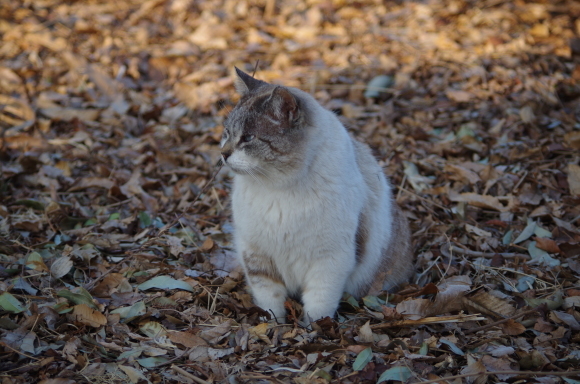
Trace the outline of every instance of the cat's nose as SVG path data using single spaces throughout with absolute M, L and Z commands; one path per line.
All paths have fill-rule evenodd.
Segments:
M 230 151 L 225 151 L 221 153 L 223 157 L 225 163 L 226 161 L 227 163 L 227 159 L 231 156 L 232 152 Z

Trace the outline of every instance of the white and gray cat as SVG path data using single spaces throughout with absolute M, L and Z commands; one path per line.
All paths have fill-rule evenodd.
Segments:
M 298 89 L 274 85 L 258 80 L 237 68 L 236 88 L 242 97 L 224 123 L 224 131 L 221 143 L 223 160 L 235 173 L 232 200 L 236 248 L 256 304 L 274 315 L 280 322 L 285 320 L 285 301 L 288 296 L 302 299 L 306 321 L 334 315 L 344 290 L 357 298 L 391 288 L 409 280 L 414 272 L 408 223 L 393 198 L 390 185 L 368 147 L 350 137 L 346 129 L 332 112 L 325 109 L 310 95 Z

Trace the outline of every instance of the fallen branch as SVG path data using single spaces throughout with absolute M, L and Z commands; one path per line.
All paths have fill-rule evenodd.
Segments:
M 415 384 L 426 384 L 444 382 L 448 382 L 449 380 L 453 380 L 467 377 L 485 375 L 483 376 L 502 374 L 510 375 L 541 376 L 573 376 L 580 375 L 580 371 L 554 372 L 545 372 L 523 371 L 487 371 L 485 372 L 477 372 L 466 374 L 458 375 L 418 382 Z
M 172 365 L 171 368 L 178 373 L 200 384 L 209 384 L 209 382 L 202 379 L 194 375 L 175 365 Z
M 469 334 L 481 331 L 507 322 L 510 320 L 516 319 L 525 316 L 529 314 L 535 313 L 538 311 L 535 309 L 527 311 L 517 314 L 513 315 L 507 318 L 502 319 L 479 327 L 468 330 L 463 333 L 468 334 Z
M 467 249 L 454 245 L 445 244 L 441 246 L 441 251 L 447 258 L 450 254 L 450 252 L 456 252 L 465 255 L 477 257 L 493 258 L 495 255 L 499 255 L 505 258 L 519 258 L 527 260 L 531 260 L 531 256 L 525 254 L 519 253 L 511 253 L 489 252 L 483 252 L 475 251 Z
M 426 317 L 421 319 L 415 320 L 403 320 L 384 323 L 372 325 L 371 329 L 375 330 L 395 327 L 412 326 L 427 324 L 454 323 L 470 321 L 485 320 L 485 317 L 480 317 L 480 314 L 471 315 L 459 314 L 461 315 L 446 316 L 430 317 Z

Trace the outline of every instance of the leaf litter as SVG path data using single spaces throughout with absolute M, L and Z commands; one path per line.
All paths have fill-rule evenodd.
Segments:
M 470 1 L 388 2 L 181 0 L 1 2 L 0 8 L 0 219 L 0 373 L 4 383 L 145 382 L 397 382 L 579 382 L 580 287 L 580 6 L 576 1 L 534 2 Z M 290 324 L 259 320 L 268 314 L 253 305 L 234 257 L 228 200 L 232 174 L 217 165 L 223 118 L 237 101 L 231 76 L 234 65 L 250 70 L 257 64 L 259 79 L 303 88 L 340 116 L 355 136 L 369 144 L 397 188 L 397 198 L 413 228 L 417 275 L 404 289 L 358 300 L 345 296 L 335 320 L 323 319 L 307 328 L 299 326 L 300 303 L 287 302 Z

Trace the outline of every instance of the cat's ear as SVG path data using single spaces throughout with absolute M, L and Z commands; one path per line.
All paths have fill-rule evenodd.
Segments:
M 238 93 L 243 96 L 268 83 L 266 83 L 253 77 L 239 69 L 240 68 L 235 67 L 237 77 L 235 81 L 235 86 Z
M 285 88 L 280 86 L 275 87 L 272 92 L 269 98 L 271 105 L 272 110 L 277 117 L 283 119 L 287 119 L 287 121 L 291 123 L 295 121 L 299 114 L 299 105 L 297 100 L 295 96 L 289 91 Z

